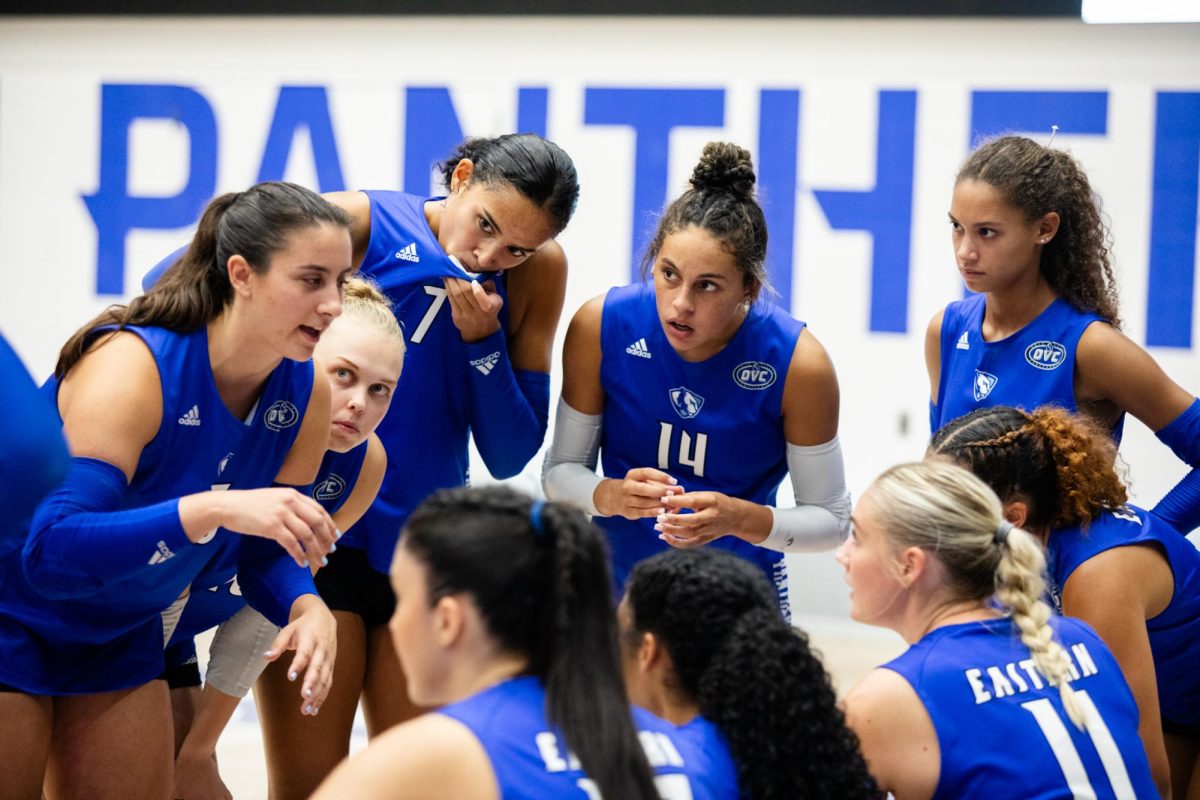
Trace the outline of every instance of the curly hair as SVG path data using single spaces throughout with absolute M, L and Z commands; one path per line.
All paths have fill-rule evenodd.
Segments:
M 1116 449 L 1110 437 L 1091 419 L 1054 406 L 1043 406 L 1030 413 L 1005 405 L 975 410 L 945 425 L 932 437 L 929 453 L 945 455 L 975 473 L 1006 502 L 1021 496 L 1029 506 L 1026 528 L 1085 526 L 1105 510 L 1119 507 L 1127 501 L 1127 490 L 1114 468 Z
M 804 634 L 788 625 L 780 615 L 777 596 L 764 575 L 756 567 L 730 554 L 715 550 L 671 551 L 661 553 L 638 564 L 632 572 L 626 594 L 633 627 L 624 634 L 631 644 L 648 631 L 661 640 L 675 667 L 672 690 L 697 702 L 701 715 L 717 726 L 728 740 L 742 794 L 755 800 L 794 800 L 798 798 L 872 798 L 880 796 L 859 749 L 857 737 L 847 728 L 828 675 Z
M 654 263 L 667 236 L 694 225 L 712 235 L 733 258 L 743 273 L 743 284 L 748 289 L 770 288 L 766 269 L 767 231 L 764 213 L 754 196 L 755 174 L 751 156 L 746 149 L 728 142 L 708 142 L 690 180 L 691 188 L 670 204 L 660 219 L 654 236 L 642 261 L 643 273 L 648 272 Z
M 1054 291 L 1078 309 L 1098 314 L 1115 327 L 1120 327 L 1116 278 L 1111 261 L 1111 236 L 1085 172 L 1074 158 L 1064 151 L 1047 147 L 1025 137 L 1003 136 L 987 142 L 972 153 L 957 175 L 956 184 L 965 180 L 979 180 L 998 190 L 1008 203 L 1031 221 L 1053 211 L 1060 216 L 1059 233 L 1043 247 L 1040 262 L 1041 273 Z

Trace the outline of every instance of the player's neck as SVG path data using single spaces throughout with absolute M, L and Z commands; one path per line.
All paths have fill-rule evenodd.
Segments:
M 912 616 L 900 632 L 907 643 L 914 644 L 932 631 L 942 627 L 999 617 L 999 613 L 982 602 L 977 600 L 942 602 L 928 606 Z
M 209 359 L 216 388 L 226 406 L 235 417 L 241 418 L 254 403 L 271 373 L 280 364 L 281 358 L 277 352 L 267 351 L 255 344 L 256 338 L 242 334 L 237 317 L 228 309 L 208 323 L 207 330 Z
M 1008 337 L 1024 328 L 1045 311 L 1058 296 L 1038 272 L 1030 282 L 1022 282 L 988 293 L 986 299 L 986 308 L 983 323 L 983 336 L 986 341 L 994 341 Z

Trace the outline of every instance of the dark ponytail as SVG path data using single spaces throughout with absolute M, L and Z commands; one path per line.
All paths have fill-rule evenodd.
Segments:
M 491 138 L 471 138 L 464 141 L 450 157 L 439 165 L 446 185 L 450 186 L 454 170 L 461 160 L 468 159 L 474 164 L 471 180 L 486 184 L 509 185 L 547 213 L 557 234 L 566 228 L 575 210 L 579 193 L 578 177 L 570 156 L 554 143 L 538 135 L 513 133 Z
M 243 192 L 223 194 L 210 202 L 201 216 L 194 238 L 181 258 L 167 270 L 149 291 L 125 305 L 113 305 L 81 328 L 62 347 L 54 375 L 62 379 L 86 351 L 97 327 L 137 325 L 157 326 L 180 332 L 195 331 L 220 314 L 232 300 L 233 290 L 228 276 L 227 261 L 234 255 L 242 255 L 258 274 L 268 271 L 272 254 L 285 248 L 293 231 L 326 224 L 349 228 L 351 220 L 347 213 L 312 191 L 291 183 L 263 182 Z
M 737 767 L 740 793 L 755 800 L 792 800 L 796 798 L 871 798 L 880 796 L 861 754 L 856 736 L 846 725 L 829 678 L 803 633 L 789 626 L 780 615 L 776 594 L 758 568 L 721 550 L 665 551 L 635 566 L 626 591 L 632 619 L 631 641 L 649 631 L 664 644 L 674 666 L 676 692 L 698 704 L 701 715 L 717 726 L 726 738 Z
M 545 685 L 548 721 L 560 729 L 569 747 L 604 797 L 657 800 L 651 772 L 634 727 L 620 672 L 607 549 L 602 534 L 578 511 L 559 504 L 536 502 L 508 488 L 493 487 L 440 490 L 418 507 L 407 523 L 401 546 L 427 568 L 430 605 L 449 594 L 469 594 L 493 637 L 506 650 L 528 656 L 528 671 Z

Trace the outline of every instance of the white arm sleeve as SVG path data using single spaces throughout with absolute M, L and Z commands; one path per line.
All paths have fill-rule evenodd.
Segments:
M 267 664 L 264 653 L 280 629 L 249 606 L 245 606 L 228 620 L 219 626 L 211 644 L 206 679 L 207 683 L 227 695 L 239 698 L 245 697 Z
M 786 456 L 797 505 L 789 509 L 772 508 L 774 523 L 770 534 L 759 546 L 783 552 L 816 552 L 831 549 L 839 545 L 849 532 L 851 501 L 845 483 L 843 457 L 837 436 L 823 444 L 812 446 L 786 445 Z
M 573 505 L 592 515 L 597 515 L 593 500 L 594 491 L 603 479 L 596 472 L 602 426 L 602 415 L 589 415 L 576 411 L 560 398 L 557 407 L 552 443 L 543 462 L 542 485 L 548 499 Z

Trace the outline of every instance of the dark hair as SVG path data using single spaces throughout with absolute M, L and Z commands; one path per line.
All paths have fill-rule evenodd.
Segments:
M 631 646 L 647 631 L 661 640 L 672 660 L 677 684 L 669 688 L 697 702 L 701 714 L 723 731 L 736 764 L 740 793 L 755 800 L 793 800 L 797 798 L 878 798 L 879 793 L 860 752 L 857 737 L 847 728 L 828 675 L 803 634 L 781 618 L 776 594 L 765 576 L 754 566 L 730 554 L 714 550 L 672 550 L 654 556 L 634 566 L 626 591 L 633 629 L 629 635 Z
M 1060 218 L 1059 232 L 1041 250 L 1040 271 L 1055 293 L 1079 309 L 1097 314 L 1115 326 L 1120 326 L 1116 280 L 1110 257 L 1110 236 L 1101 214 L 1098 201 L 1082 168 L 1066 151 L 1046 147 L 1025 137 L 1004 136 L 988 142 L 974 151 L 960 169 L 955 182 L 977 180 L 988 184 L 1001 193 L 1007 203 L 1021 212 L 1031 221 L 1051 212 L 1056 212 Z
M 743 273 L 744 287 L 769 287 L 765 263 L 767 250 L 767 230 L 764 214 L 754 196 L 755 174 L 750 153 L 740 146 L 725 142 L 709 142 L 705 147 L 690 180 L 691 187 L 669 205 L 661 217 L 654 236 L 642 260 L 643 273 L 648 272 L 654 263 L 667 236 L 693 225 L 710 233 L 733 258 Z
M 566 228 L 574 212 L 580 194 L 576 169 L 570 156 L 554 143 L 538 135 L 513 133 L 491 138 L 470 138 L 465 140 L 450 157 L 439 165 L 445 184 L 449 188 L 454 170 L 461 160 L 470 158 L 474 167 L 471 180 L 486 184 L 503 184 L 510 185 L 549 215 L 557 234 Z
M 348 229 L 352 221 L 348 214 L 313 191 L 289 182 L 261 182 L 240 193 L 227 193 L 212 200 L 204 210 L 191 243 L 179 260 L 166 270 L 150 290 L 125 305 L 113 305 L 77 331 L 62 348 L 54 374 L 61 379 L 84 354 L 96 328 L 105 326 L 154 325 L 180 332 L 195 331 L 222 312 L 234 297 L 226 266 L 233 255 L 241 255 L 259 275 L 268 271 L 272 255 L 286 247 L 292 232 L 328 223 Z
M 1003 502 L 1023 497 L 1028 505 L 1027 529 L 1087 524 L 1105 510 L 1119 507 L 1127 501 L 1127 492 L 1114 467 L 1116 448 L 1110 437 L 1092 419 L 1052 406 L 1043 406 L 1030 413 L 1006 405 L 975 410 L 948 423 L 935 433 L 929 448 L 931 453 L 948 456 L 986 482 Z
M 421 504 L 409 519 L 400 545 L 427 568 L 430 604 L 456 592 L 470 595 L 491 634 L 504 649 L 529 657 L 528 671 L 545 685 L 547 719 L 561 730 L 570 748 L 604 797 L 657 799 L 651 772 L 634 727 L 621 675 L 607 549 L 603 535 L 577 510 L 555 503 L 541 503 L 535 524 L 531 499 L 508 488 L 496 487 L 442 489 Z

